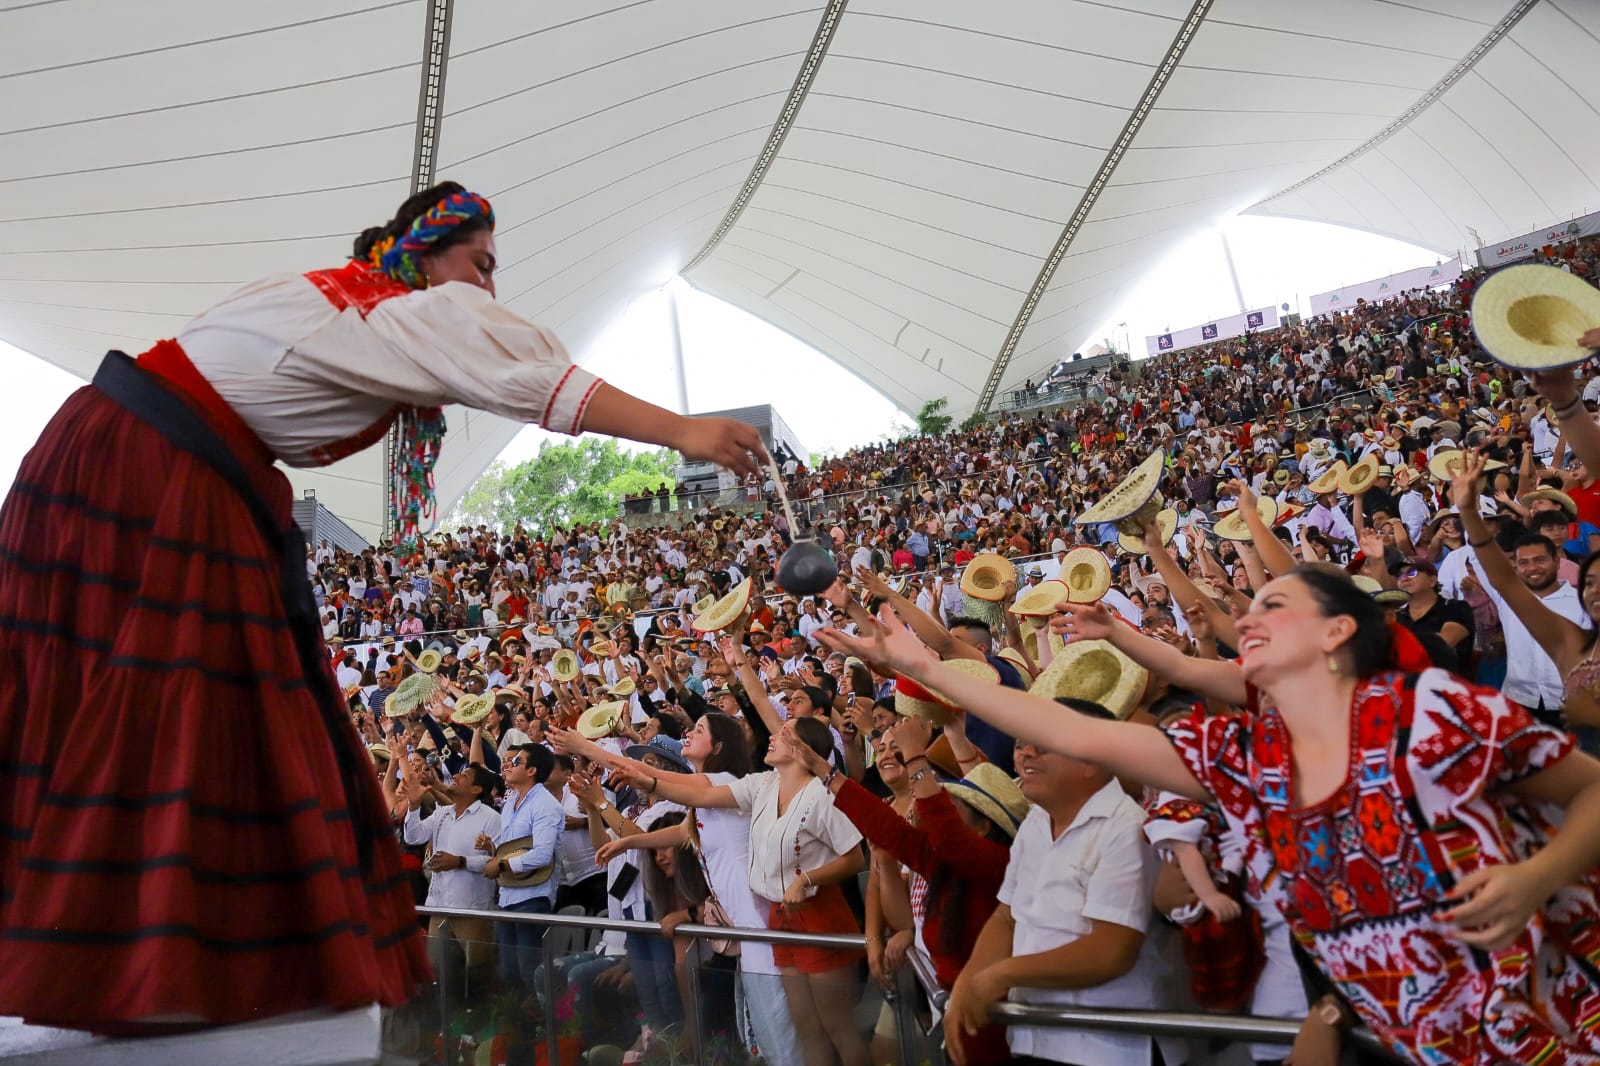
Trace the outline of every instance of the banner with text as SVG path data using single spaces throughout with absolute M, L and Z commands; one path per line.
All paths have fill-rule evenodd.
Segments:
M 1461 275 L 1462 267 L 1459 258 L 1443 263 L 1400 272 L 1378 279 L 1310 296 L 1311 315 L 1315 316 L 1353 308 L 1360 299 L 1370 303 L 1385 301 L 1407 291 L 1432 288 L 1451 284 Z
M 1600 234 L 1600 212 L 1595 212 L 1542 230 L 1507 239 L 1496 244 L 1477 249 L 1476 254 L 1480 266 L 1495 267 L 1533 256 L 1544 246 L 1559 244 L 1587 236 Z
M 1216 341 L 1238 337 L 1249 331 L 1271 330 L 1279 326 L 1279 314 L 1277 308 L 1265 307 L 1186 329 L 1147 337 L 1147 353 L 1152 356 Z

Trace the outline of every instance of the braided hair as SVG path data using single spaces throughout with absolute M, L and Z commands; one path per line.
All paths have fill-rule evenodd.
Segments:
M 353 242 L 352 256 L 414 289 L 426 288 L 427 281 L 420 262 L 425 254 L 443 252 L 481 231 L 493 231 L 494 215 L 489 202 L 456 182 L 446 181 L 415 194 L 402 203 L 393 218 L 386 225 L 365 229 Z

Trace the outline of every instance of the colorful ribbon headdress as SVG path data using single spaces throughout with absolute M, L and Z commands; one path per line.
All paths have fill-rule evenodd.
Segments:
M 433 471 L 447 428 L 441 407 L 403 407 L 397 418 L 398 443 L 390 459 L 390 516 L 395 535 L 397 555 L 406 562 L 420 555 L 421 524 L 432 521 L 436 511 Z M 493 230 L 495 220 L 492 207 L 484 197 L 464 191 L 445 196 L 432 208 L 418 217 L 405 235 L 376 242 L 366 260 L 371 267 L 413 289 L 427 288 L 428 280 L 422 268 L 422 258 L 431 246 L 465 222 L 479 218 Z

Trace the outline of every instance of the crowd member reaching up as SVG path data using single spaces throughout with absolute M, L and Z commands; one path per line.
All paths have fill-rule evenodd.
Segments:
M 826 760 L 834 749 L 830 729 L 818 718 L 796 718 L 784 724 L 765 757 L 771 770 L 750 775 L 726 785 L 699 785 L 686 775 L 644 771 L 624 762 L 614 764 L 636 789 L 696 808 L 736 808 L 750 814 L 750 888 L 771 906 L 769 927 L 816 933 L 859 933 L 859 927 L 838 885 L 866 868 L 859 833 L 835 806 L 824 780 L 813 775 L 795 753 L 801 744 Z M 779 945 L 773 947 L 788 1005 L 807 1066 L 829 1066 L 836 1058 L 847 1066 L 867 1066 L 867 1045 L 854 1022 L 856 953 L 844 950 Z
M 1534 1060 L 1553 1051 L 1575 1057 L 1600 1055 L 1600 1040 L 1580 1022 L 1600 1009 L 1600 987 L 1587 960 L 1600 948 L 1600 763 L 1576 751 L 1572 739 L 1496 693 L 1432 668 L 1410 634 L 1386 625 L 1381 608 L 1342 572 L 1306 564 L 1266 584 L 1238 623 L 1241 661 L 1197 660 L 1116 622 L 1103 606 L 1063 604 L 1050 624 L 1068 640 L 1104 639 L 1172 682 L 1232 705 L 1259 709 L 1175 724 L 1168 731 L 1068 714 L 1041 698 L 988 686 L 947 669 L 888 611 L 871 632 L 854 638 L 823 632 L 826 644 L 906 673 L 1030 744 L 1221 808 L 1232 830 L 1247 840 L 1247 863 L 1255 880 L 1282 879 L 1280 905 L 1296 936 L 1338 994 L 1316 1006 L 1361 1019 L 1389 1049 L 1409 1061 L 1470 1065 Z M 1328 851 L 1326 840 L 1360 840 L 1360 852 Z M 1425 977 L 1397 994 L 1388 973 Z

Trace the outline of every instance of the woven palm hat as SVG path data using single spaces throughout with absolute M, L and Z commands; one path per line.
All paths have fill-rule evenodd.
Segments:
M 1175 509 L 1167 508 L 1160 511 L 1156 517 L 1161 535 L 1162 545 L 1169 544 L 1174 537 L 1177 525 L 1178 515 Z M 1122 550 L 1132 555 L 1145 555 L 1147 551 L 1142 533 L 1118 532 L 1118 543 Z M 1287 471 L 1278 471 L 1285 475 L 1283 480 L 1287 482 Z
M 496 701 L 505 700 L 514 701 L 529 702 L 526 691 L 520 686 L 513 683 L 500 688 L 495 694 Z
M 716 601 L 716 597 L 712 595 L 708 594 L 695 601 L 691 609 L 692 613 L 699 615 L 709 610 Z
M 1120 720 L 1126 720 L 1137 707 L 1143 696 L 1148 679 L 1148 671 L 1106 640 L 1075 640 L 1056 653 L 1051 663 L 1034 681 L 1029 692 L 1051 698 L 1070 697 L 1092 701 L 1106 707 Z
M 415 660 L 417 669 L 423 673 L 432 674 L 437 671 L 442 662 L 442 655 L 438 650 L 430 649 L 422 652 Z
M 1060 564 L 1059 579 L 1068 586 L 1068 599 L 1074 603 L 1092 603 L 1102 598 L 1113 583 L 1109 564 L 1100 550 L 1090 547 L 1080 547 L 1069 551 Z
M 408 714 L 417 709 L 434 696 L 438 689 L 438 683 L 433 675 L 419 672 L 410 675 L 402 681 L 391 697 L 396 716 Z
M 1338 460 L 1307 486 L 1310 492 L 1317 495 L 1335 492 L 1339 487 L 1340 481 L 1347 471 L 1348 467 L 1344 460 Z
M 1096 503 L 1079 514 L 1074 522 L 1080 525 L 1122 521 L 1132 516 L 1148 503 L 1156 493 L 1165 464 L 1165 454 L 1159 450 L 1153 453 Z
M 1531 372 L 1580 364 L 1594 353 L 1579 344 L 1577 339 L 1589 329 L 1600 326 L 1600 291 L 1587 281 L 1549 265 L 1529 264 L 1502 269 L 1488 278 L 1476 289 L 1471 308 L 1472 327 L 1486 352 L 1500 364 Z
M 615 648 L 611 641 L 602 639 L 593 641 L 589 646 L 590 653 L 597 658 L 608 657 Z
M 1005 582 L 1016 580 L 1016 568 L 1007 558 L 995 553 L 984 553 L 974 557 L 967 565 L 962 575 L 960 586 L 963 593 L 978 599 L 997 602 L 1003 599 Z
M 1547 487 L 1534 490 L 1523 495 L 1518 501 L 1525 506 L 1531 506 L 1532 502 L 1543 500 L 1557 503 L 1568 516 L 1574 520 L 1577 516 L 1577 505 L 1571 496 L 1561 490 Z
M 1037 662 L 1040 658 L 1039 638 L 1041 633 L 1046 634 L 1047 643 L 1053 655 L 1066 646 L 1064 640 L 1049 627 L 1042 618 L 1024 617 L 1020 624 L 1024 649 Z
M 1378 479 L 1380 466 L 1376 452 L 1369 452 L 1366 456 L 1345 471 L 1338 480 L 1337 484 L 1340 491 L 1352 496 L 1365 492 Z
M 998 653 L 998 657 L 1012 664 L 1023 678 L 1032 678 L 1032 669 L 1023 653 L 1014 647 L 1004 647 Z
M 1462 464 L 1463 452 L 1459 448 L 1438 450 L 1429 462 L 1428 467 L 1430 473 L 1437 481 L 1450 482 L 1459 471 Z M 1496 460 L 1487 460 L 1484 469 L 1485 473 L 1504 468 L 1506 464 Z
M 982 660 L 965 658 L 944 660 L 944 666 L 954 671 L 996 686 L 1001 684 L 1000 672 L 987 662 Z M 932 687 L 923 686 L 935 701 L 951 708 L 960 708 L 961 703 Z
M 1010 613 L 1020 616 L 1047 616 L 1053 614 L 1057 605 L 1070 597 L 1071 590 L 1066 583 L 1058 579 L 1051 579 L 1029 589 L 1008 609 Z
M 487 717 L 494 707 L 496 695 L 495 690 L 488 690 L 481 694 L 464 696 L 457 700 L 452 717 L 453 721 L 460 724 L 473 725 Z
M 1236 508 L 1219 519 L 1213 527 L 1213 534 L 1221 539 L 1236 541 L 1250 541 L 1252 537 L 1241 511 Z M 1257 512 L 1265 524 L 1270 528 L 1277 520 L 1280 508 L 1276 501 L 1268 497 L 1262 497 L 1257 499 Z
M 626 705 L 625 701 L 617 700 L 598 704 L 590 708 L 579 717 L 576 727 L 581 735 L 590 740 L 596 740 L 609 735 L 619 721 L 623 709 Z
M 993 763 L 983 762 L 972 768 L 960 781 L 943 782 L 943 787 L 950 796 L 967 804 L 997 826 L 1008 839 L 1014 838 L 1029 810 L 1029 804 L 1014 779 Z
M 551 673 L 554 680 L 564 682 L 574 681 L 580 673 L 580 665 L 576 655 L 571 649 L 563 648 L 554 653 L 550 662 Z
M 919 684 L 907 677 L 901 676 L 895 680 L 895 713 L 900 716 L 921 718 L 939 726 L 947 725 L 954 717 L 953 711 Z
M 746 578 L 705 611 L 697 614 L 691 624 L 694 629 L 703 633 L 718 632 L 734 624 L 745 613 L 752 591 L 753 583 L 751 578 Z
M 637 687 L 636 683 L 632 677 L 624 677 L 609 689 L 610 694 L 619 697 L 625 697 L 633 695 Z

